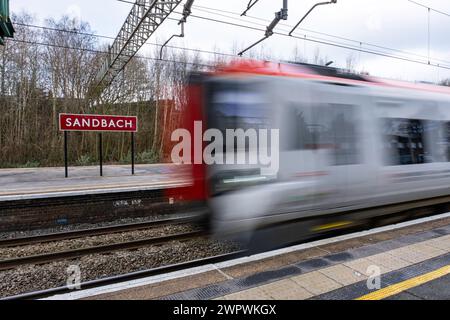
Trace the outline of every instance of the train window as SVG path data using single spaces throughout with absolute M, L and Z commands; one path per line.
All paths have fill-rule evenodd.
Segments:
M 302 140 L 298 138 L 305 135 L 300 131 L 306 126 L 306 119 L 304 125 L 299 125 L 299 119 L 304 118 L 304 112 L 311 108 L 304 108 L 298 109 L 296 103 L 288 104 L 284 109 L 281 110 L 281 122 L 283 125 L 280 129 L 280 146 L 282 150 L 291 151 L 295 151 L 305 149 L 302 144 L 301 146 Z
M 218 82 L 211 85 L 209 93 L 208 123 L 209 127 L 219 129 L 226 136 L 226 129 L 241 129 L 245 130 L 252 129 L 265 129 L 270 127 L 269 113 L 266 99 L 260 85 L 252 83 L 244 83 Z M 246 140 L 246 150 L 249 150 L 249 144 Z M 226 147 L 224 140 L 224 151 Z
M 305 150 L 315 150 L 326 149 L 331 150 L 331 165 L 337 166 L 344 165 L 351 165 L 361 163 L 361 153 L 358 143 L 356 111 L 356 107 L 351 105 L 335 104 L 324 104 L 318 105 L 311 108 L 299 108 L 296 115 L 297 125 L 296 134 L 298 138 L 298 149 Z
M 361 162 L 357 130 L 356 125 L 358 122 L 356 118 L 356 110 L 355 106 L 345 105 L 332 105 L 333 109 L 333 120 L 331 126 L 334 135 L 335 153 L 335 161 L 334 165 L 338 166 L 341 165 L 347 165 L 358 164 Z
M 384 138 L 385 164 L 388 165 L 404 165 L 421 164 L 429 162 L 432 162 L 432 157 L 425 147 L 425 132 L 433 127 L 427 126 L 425 121 L 414 119 L 388 118 L 382 118 L 382 130 Z
M 427 157 L 429 158 L 427 162 L 446 162 L 450 160 L 449 155 L 450 147 L 449 124 L 441 121 L 424 121 L 424 127 L 425 135 L 427 138 L 430 155 Z
M 283 128 L 280 128 L 281 140 L 280 142 L 285 150 L 314 150 L 319 149 L 318 144 L 316 131 L 314 130 L 315 124 L 313 113 L 313 108 L 309 107 L 299 107 L 297 104 L 293 103 L 283 110 L 283 120 L 282 118 Z
M 444 137 L 442 141 L 442 144 L 446 146 L 447 160 L 448 161 L 450 161 L 450 122 L 447 122 L 444 127 Z
M 332 148 L 331 136 L 329 134 L 329 127 L 328 123 L 332 120 L 325 118 L 331 116 L 329 111 L 324 109 L 331 109 L 324 106 L 318 105 L 313 107 L 304 107 L 292 106 L 290 107 L 283 122 L 286 123 L 294 139 L 290 139 L 290 150 L 311 150 L 328 149 Z

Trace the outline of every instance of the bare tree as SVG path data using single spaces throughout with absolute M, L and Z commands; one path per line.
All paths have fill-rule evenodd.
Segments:
M 355 72 L 356 70 L 356 60 L 354 55 L 353 54 L 349 54 L 346 59 L 346 70 L 349 72 Z
M 291 59 L 294 62 L 301 63 L 305 63 L 307 62 L 307 58 L 303 55 L 301 53 L 297 43 L 292 52 Z
M 315 48 L 313 59 L 313 63 L 317 65 L 324 65 L 328 63 L 329 61 L 328 57 L 326 56 L 321 57 L 320 48 L 318 47 Z
M 95 76 L 106 51 L 105 47 L 97 42 L 97 37 L 93 36 L 89 24 L 64 16 L 60 19 L 46 19 L 46 29 L 42 30 L 26 26 L 34 24 L 33 18 L 25 12 L 12 18 L 17 24 L 15 39 L 7 42 L 6 46 L 0 48 L 0 152 L 0 167 L 48 165 L 57 166 L 62 164 L 62 138 L 57 126 L 57 115 L 62 112 L 137 115 L 140 121 L 140 130 L 136 137 L 136 146 L 138 154 L 138 162 L 153 162 L 161 159 L 172 131 L 180 125 L 180 115 L 186 103 L 186 85 L 189 72 L 204 70 L 200 53 L 188 55 L 186 51 L 167 48 L 165 52 L 166 61 L 161 61 L 154 57 L 135 57 L 101 98 L 92 102 L 88 94 L 95 84 Z M 90 164 L 97 160 L 96 134 L 91 133 L 71 133 L 69 156 L 72 164 Z M 128 135 L 104 134 L 105 160 L 111 162 L 130 161 L 130 141 Z

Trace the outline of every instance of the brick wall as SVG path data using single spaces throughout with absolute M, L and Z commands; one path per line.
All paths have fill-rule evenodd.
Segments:
M 107 221 L 111 221 L 123 218 L 142 217 L 165 213 L 173 213 L 182 208 L 180 203 L 170 204 L 168 199 L 164 195 L 163 191 L 140 191 L 134 192 L 94 195 L 40 199 L 0 202 L 0 232 L 30 230 L 77 223 L 93 223 Z

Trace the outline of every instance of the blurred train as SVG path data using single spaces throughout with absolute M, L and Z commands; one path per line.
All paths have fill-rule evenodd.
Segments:
M 450 88 L 432 85 L 401 82 L 348 73 L 340 69 L 306 64 L 283 64 L 257 61 L 239 60 L 218 68 L 214 73 L 192 74 L 188 87 L 188 103 L 184 118 L 184 128 L 194 133 L 194 121 L 202 121 L 204 130 L 214 128 L 223 132 L 227 129 L 272 128 L 279 129 L 279 170 L 274 174 L 264 174 L 261 165 L 191 164 L 192 186 L 183 191 L 183 199 L 204 202 L 208 209 L 208 220 L 215 235 L 236 237 L 254 247 L 273 242 L 280 244 L 299 241 L 317 234 L 354 227 L 383 220 L 394 220 L 402 212 L 445 205 L 450 201 Z M 249 155 L 258 151 L 245 144 L 243 148 L 235 148 L 234 152 Z

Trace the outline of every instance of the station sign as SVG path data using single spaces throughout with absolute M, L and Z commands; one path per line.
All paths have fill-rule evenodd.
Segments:
M 138 122 L 137 117 L 127 116 L 103 115 L 92 115 L 70 114 L 63 113 L 59 115 L 59 127 L 60 131 L 84 131 L 107 132 L 130 132 L 134 133 L 138 131 Z

